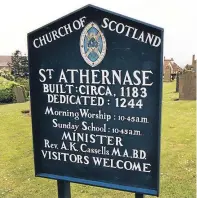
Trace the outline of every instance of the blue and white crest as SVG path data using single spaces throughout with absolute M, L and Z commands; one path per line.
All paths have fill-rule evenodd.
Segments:
M 85 27 L 81 34 L 80 39 L 80 48 L 81 54 L 87 64 L 88 64 L 92 67 L 94 67 L 98 65 L 103 59 L 106 53 L 106 42 L 105 38 L 103 34 L 97 25 L 93 22 L 92 22 L 85 26 Z

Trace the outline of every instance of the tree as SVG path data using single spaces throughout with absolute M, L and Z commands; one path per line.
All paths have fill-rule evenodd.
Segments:
M 22 78 L 28 77 L 29 73 L 28 62 L 27 56 L 23 55 L 22 54 L 19 50 L 16 50 L 12 55 L 11 59 L 11 63 L 8 63 L 8 65 L 11 69 L 11 74 L 16 77 L 24 77 Z

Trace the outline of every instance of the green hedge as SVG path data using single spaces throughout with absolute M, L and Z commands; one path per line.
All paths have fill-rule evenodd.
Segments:
M 19 86 L 21 85 L 13 81 L 6 80 L 5 78 L 1 77 L 0 78 L 0 103 L 9 103 L 14 102 L 16 101 L 15 96 L 13 92 L 13 87 L 15 86 Z

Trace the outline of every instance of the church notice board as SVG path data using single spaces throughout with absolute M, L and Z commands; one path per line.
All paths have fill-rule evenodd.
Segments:
M 88 5 L 78 10 L 28 34 L 28 52 L 30 75 L 30 89 L 35 169 L 36 176 L 122 190 L 158 196 L 159 195 L 160 141 L 161 113 L 163 62 L 163 29 L 140 21 L 117 14 L 91 5 Z

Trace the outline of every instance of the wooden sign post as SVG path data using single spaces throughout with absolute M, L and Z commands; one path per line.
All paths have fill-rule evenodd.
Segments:
M 71 198 L 70 182 L 126 191 L 136 193 L 136 198 L 140 198 L 146 195 L 159 196 L 160 144 L 161 112 L 163 63 L 163 29 L 137 20 L 90 5 L 88 5 L 78 10 L 28 34 L 28 53 L 30 76 L 30 85 L 31 107 L 34 152 L 35 172 L 36 176 L 57 180 L 59 198 Z

